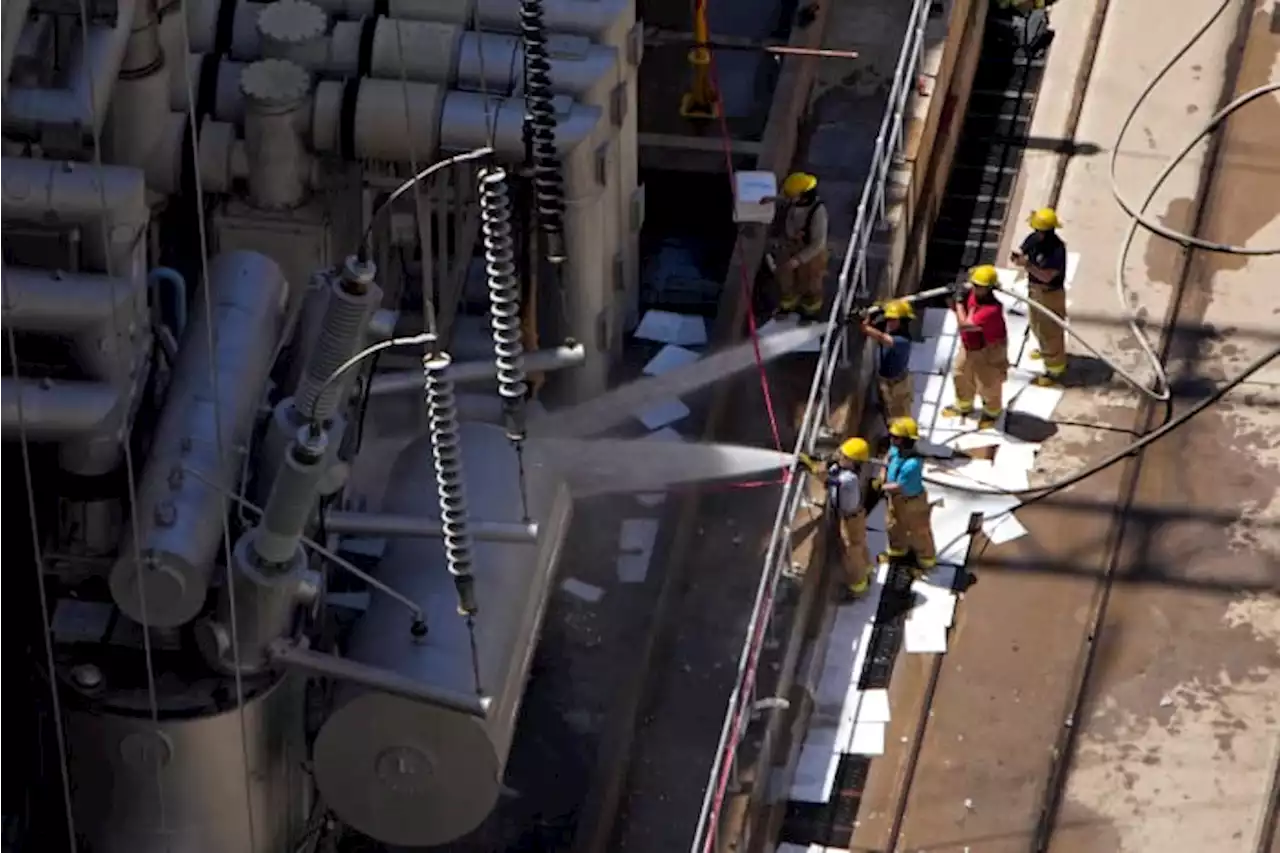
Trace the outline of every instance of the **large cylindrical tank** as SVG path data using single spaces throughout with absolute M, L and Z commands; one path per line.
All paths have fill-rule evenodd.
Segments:
M 210 677 L 183 684 L 180 691 L 163 691 L 158 695 L 159 725 L 153 722 L 145 679 L 137 658 L 127 657 L 113 669 L 105 658 L 101 667 L 83 663 L 61 670 L 69 695 L 66 731 L 72 784 L 73 810 L 76 831 L 94 853 L 289 853 L 305 831 L 313 797 L 307 773 L 302 679 L 292 676 L 272 681 L 245 679 L 243 714 L 235 703 L 235 689 L 230 679 Z
M 279 267 L 264 254 L 236 250 L 216 256 L 211 266 L 208 284 L 212 315 L 205 310 L 206 299 L 197 298 L 170 390 L 140 484 L 136 519 L 143 540 L 135 545 L 130 527 L 110 576 L 111 593 L 119 608 L 134 621 L 160 627 L 179 627 L 194 618 L 204 604 L 216 554 L 223 541 L 223 520 L 229 493 L 235 492 L 243 462 L 240 451 L 252 427 L 264 393 L 280 331 L 289 288 Z M 139 552 L 147 573 L 140 575 Z M 210 325 L 216 341 L 209 347 Z
M 473 568 L 479 609 L 476 626 L 481 687 L 493 702 L 484 721 L 377 692 L 349 690 L 319 733 L 313 752 L 316 781 L 323 798 L 341 819 L 375 839 L 391 844 L 422 846 L 447 842 L 478 827 L 495 805 L 531 660 L 571 514 L 572 500 L 558 474 L 538 459 L 532 447 L 525 452 L 530 513 L 539 526 L 538 540 L 523 545 L 475 541 Z M 354 631 L 347 657 L 435 686 L 466 694 L 476 691 L 467 628 L 456 608 L 457 601 L 440 540 L 402 539 L 393 543 L 376 574 L 379 579 L 421 605 L 430 630 L 423 642 L 413 640 L 402 604 L 378 594 Z M 522 514 L 516 455 L 501 428 L 486 424 L 464 424 L 460 443 L 472 515 L 485 521 L 520 522 Z M 438 519 L 431 444 L 424 438 L 407 447 L 397 462 L 385 505 L 386 512 Z

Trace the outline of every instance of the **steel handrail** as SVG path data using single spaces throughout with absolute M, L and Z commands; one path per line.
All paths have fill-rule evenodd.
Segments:
M 831 382 L 848 333 L 844 319 L 852 310 L 856 300 L 868 296 L 866 279 L 867 253 L 874 228 L 884 217 L 887 185 L 902 137 L 906 106 L 914 85 L 932 0 L 914 0 L 903 47 L 900 53 L 839 277 L 836 295 L 823 340 L 795 446 L 795 455 L 812 450 L 830 403 Z M 742 651 L 735 685 L 730 697 L 691 847 L 691 853 L 712 853 L 722 808 L 738 748 L 741 744 L 754 703 L 754 690 L 763 643 L 772 618 L 774 605 L 785 562 L 789 562 L 788 540 L 803 491 L 803 477 L 791 476 L 785 482 L 770 537 Z

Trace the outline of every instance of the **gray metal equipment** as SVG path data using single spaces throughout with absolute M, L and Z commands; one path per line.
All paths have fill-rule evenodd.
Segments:
M 183 347 L 170 394 L 141 481 L 138 519 L 143 541 L 128 537 L 110 577 L 112 596 L 123 612 L 138 623 L 175 628 L 192 620 L 204 605 L 216 555 L 223 542 L 223 521 L 229 494 L 234 492 L 243 466 L 242 448 L 259 411 L 281 329 L 289 289 L 278 266 L 263 254 L 237 251 L 221 254 L 214 260 L 209 277 L 211 317 L 199 300 L 185 339 L 193 343 Z M 211 328 L 216 340 L 213 353 L 205 342 Z M 146 589 L 139 589 L 145 575 Z
M 93 853 L 276 853 L 291 849 L 303 832 L 312 805 L 302 718 L 302 679 L 292 676 L 272 681 L 244 679 L 245 703 L 236 707 L 236 691 L 230 679 L 209 678 L 189 684 L 183 693 L 160 693 L 159 723 L 153 723 L 145 681 L 133 668 L 117 666 L 113 671 L 104 660 L 101 666 L 83 661 L 60 672 L 73 708 L 67 715 L 68 758 L 75 783 L 74 806 L 77 832 L 92 842 Z
M 313 754 L 316 780 L 325 801 L 342 820 L 373 838 L 392 844 L 419 846 L 446 843 L 478 827 L 496 802 L 530 663 L 571 514 L 572 498 L 557 475 L 530 446 L 525 452 L 530 515 L 540 531 L 536 543 L 474 541 L 473 570 L 477 603 L 475 668 L 467 625 L 457 611 L 457 596 L 439 539 L 398 539 L 391 544 L 376 576 L 424 607 L 429 631 L 420 641 L 411 636 L 400 604 L 377 595 L 354 631 L 347 658 L 461 694 L 481 693 L 492 699 L 484 719 L 361 688 L 345 688 L 317 738 Z M 517 457 L 503 429 L 487 424 L 464 424 L 459 435 L 471 511 L 484 521 L 516 523 L 522 520 Z M 389 513 L 439 519 L 431 441 L 423 438 L 410 445 L 398 459 L 385 503 Z

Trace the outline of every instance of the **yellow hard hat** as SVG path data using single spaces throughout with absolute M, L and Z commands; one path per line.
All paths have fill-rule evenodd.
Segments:
M 990 264 L 977 266 L 971 269 L 969 273 L 969 282 L 974 285 L 980 287 L 994 287 L 998 282 L 998 275 L 996 267 Z
M 892 437 L 905 438 L 918 441 L 919 435 L 918 425 L 914 418 L 908 417 L 900 417 L 893 420 L 889 426 L 889 432 Z
M 840 446 L 840 454 L 849 459 L 856 462 L 867 462 L 870 458 L 870 448 L 868 442 L 862 438 L 858 437 L 854 437 L 846 440 Z
M 889 319 L 899 320 L 906 319 L 913 319 L 915 316 L 914 308 L 910 302 L 906 300 L 892 300 L 885 305 L 883 311 L 885 317 Z
M 1027 223 L 1034 231 L 1048 231 L 1060 227 L 1061 223 L 1054 209 L 1046 207 L 1033 211 L 1028 218 Z
M 799 172 L 790 175 L 784 180 L 782 191 L 785 196 L 791 198 L 796 198 L 816 188 L 817 184 L 817 178 L 811 174 Z

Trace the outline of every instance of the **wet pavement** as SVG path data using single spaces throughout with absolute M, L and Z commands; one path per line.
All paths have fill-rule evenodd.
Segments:
M 907 773 L 930 662 L 918 657 L 894 677 L 889 752 L 873 764 L 853 849 L 884 849 L 899 816 L 898 850 L 995 852 L 1047 849 L 1065 853 L 1257 851 L 1280 741 L 1280 500 L 1280 368 L 1274 364 L 1208 412 L 1146 451 L 1136 463 L 1121 464 L 1018 512 L 1030 536 L 982 551 L 940 674 L 917 765 Z M 1121 122 L 1148 79 L 1214 8 L 1207 0 L 1110 4 L 1075 141 L 1099 145 L 1101 153 L 1071 160 L 1058 204 L 1065 240 L 1083 257 L 1070 294 L 1073 323 L 1088 340 L 1133 373 L 1149 376 L 1114 294 L 1114 262 L 1128 222 L 1107 189 L 1106 160 Z M 1280 295 L 1271 285 L 1280 272 L 1277 258 L 1186 257 L 1173 245 L 1141 235 L 1129 259 L 1127 281 L 1155 336 L 1173 326 L 1167 365 L 1175 387 L 1174 416 L 1277 344 Z M 1268 97 L 1233 118 L 1207 198 L 1200 191 L 1203 150 L 1177 170 L 1151 209 L 1169 227 L 1186 231 L 1204 197 L 1203 236 L 1235 243 L 1280 246 L 1276 136 L 1280 100 Z M 1237 23 L 1232 9 L 1156 92 L 1120 148 L 1120 184 L 1134 202 L 1222 96 Z M 1124 446 L 1166 414 L 1140 405 L 1135 392 L 1078 357 L 1032 484 L 1059 481 Z M 1084 0 L 1054 7 L 1054 42 L 1031 136 L 1051 140 L 1063 136 L 1094 5 Z M 1236 91 L 1276 78 L 1277 36 L 1268 32 L 1270 9 L 1258 6 Z M 1053 156 L 1030 151 L 1023 169 L 1023 198 L 1004 240 L 1021 236 L 1020 210 L 1040 206 L 1052 181 Z M 911 780 L 904 814 L 896 811 L 906 777 Z M 1115 581 L 1104 601 L 1100 580 L 1110 573 Z M 1075 689 L 1086 681 L 1078 710 Z M 1075 716 L 1073 737 L 1063 723 Z

